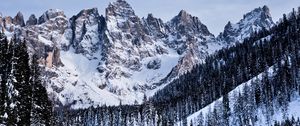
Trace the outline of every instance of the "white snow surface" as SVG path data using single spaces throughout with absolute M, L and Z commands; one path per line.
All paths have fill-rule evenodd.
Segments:
M 262 73 L 259 75 L 244 83 L 243 83 L 230 92 L 228 96 L 229 96 L 229 105 L 231 109 L 230 108 L 231 112 L 234 105 L 233 105 L 236 100 L 236 94 L 241 93 L 243 93 L 243 89 L 246 85 L 249 86 L 251 85 L 251 82 L 257 80 L 257 79 L 260 80 L 262 79 Z M 218 99 L 200 110 L 187 117 L 187 122 L 189 126 L 191 122 L 193 122 L 197 121 L 197 116 L 200 115 L 201 112 L 204 117 L 204 123 L 206 119 L 205 117 L 208 113 L 213 111 L 215 104 L 222 102 L 223 97 L 222 97 Z M 288 106 L 288 115 L 291 119 L 292 116 L 296 117 L 300 117 L 300 96 L 296 94 L 295 94 L 292 99 Z M 276 111 L 275 109 L 275 114 L 271 117 L 272 122 L 279 121 L 284 121 L 282 113 L 280 110 Z M 263 116 L 261 108 L 259 108 L 258 113 L 258 120 L 256 123 L 257 125 L 266 124 L 266 120 L 264 114 Z M 268 70 L 269 75 L 267 76 L 271 77 L 275 75 L 273 74 L 276 74 L 273 67 L 270 67 Z M 176 125 L 182 125 L 182 121 L 180 121 L 176 123 L 178 124 Z
M 94 60 L 90 60 L 86 57 L 81 54 L 76 54 L 73 49 L 66 52 L 62 51 L 61 54 L 61 59 L 64 67 L 55 68 L 55 72 L 58 74 L 58 78 L 52 78 L 52 84 L 58 87 L 63 88 L 63 91 L 57 94 L 60 101 L 65 105 L 72 104 L 69 102 L 77 101 L 73 108 L 81 108 L 88 107 L 92 104 L 93 105 L 105 105 L 103 104 L 111 105 L 115 105 L 119 104 L 120 100 L 117 96 L 112 93 L 110 93 L 97 87 L 97 83 L 100 82 L 98 73 L 96 69 L 99 62 L 95 58 Z M 48 91 L 53 89 L 52 88 L 48 88 Z
M 121 94 L 116 94 L 108 90 L 108 88 L 100 89 L 98 85 L 105 81 L 102 77 L 100 73 L 96 69 L 99 64 L 99 59 L 101 59 L 101 54 L 100 50 L 93 55 L 98 57 L 91 59 L 87 57 L 82 54 L 75 54 L 73 47 L 68 51 L 61 51 L 61 61 L 65 65 L 61 67 L 48 69 L 50 71 L 52 71 L 58 74 L 58 78 L 52 78 L 50 84 L 63 89 L 61 92 L 57 93 L 58 100 L 64 104 L 64 105 L 68 105 L 75 101 L 77 102 L 71 108 L 84 108 L 88 107 L 92 105 L 96 106 L 99 105 L 119 105 L 120 103 L 125 104 L 132 104 L 136 101 L 141 104 L 144 96 L 145 95 L 149 96 L 148 92 L 141 90 L 134 91 L 132 87 L 146 85 L 150 87 L 152 83 L 157 82 L 167 76 L 167 75 L 176 64 L 177 64 L 180 57 L 174 50 L 168 49 L 168 54 L 159 55 L 152 57 L 144 58 L 141 62 L 143 67 L 138 71 L 134 71 L 124 67 L 120 66 L 116 66 L 132 74 L 129 78 L 124 77 L 116 78 L 109 80 L 113 86 L 117 87 L 117 89 L 120 89 Z M 161 67 L 158 69 L 148 69 L 147 65 L 151 60 L 159 59 L 161 62 Z M 53 92 L 53 88 L 48 86 L 48 91 Z

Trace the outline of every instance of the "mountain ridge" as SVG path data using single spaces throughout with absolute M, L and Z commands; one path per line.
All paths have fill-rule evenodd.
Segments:
M 188 71 L 192 69 L 194 65 L 202 63 L 205 57 L 222 48 L 225 44 L 208 31 L 207 27 L 196 17 L 189 14 L 185 11 L 181 10 L 178 15 L 169 21 L 164 23 L 161 19 L 157 18 L 150 14 L 145 18 L 141 18 L 136 15 L 132 7 L 125 0 L 119 0 L 110 3 L 105 11 L 105 16 L 99 15 L 97 8 L 83 10 L 69 19 L 65 16 L 63 11 L 54 9 L 50 9 L 37 19 L 34 15 L 30 16 L 25 25 L 24 20 L 20 14 L 14 19 L 8 17 L 1 26 L 8 35 L 12 36 L 13 33 L 19 33 L 21 37 L 31 40 L 28 44 L 30 53 L 39 53 L 40 63 L 45 66 L 44 77 L 50 81 L 47 86 L 51 99 L 55 99 L 57 105 L 63 105 L 73 104 L 75 108 L 106 104 L 111 105 L 116 105 L 120 103 L 126 104 L 141 103 L 145 95 L 151 97 L 152 94 L 162 86 Z

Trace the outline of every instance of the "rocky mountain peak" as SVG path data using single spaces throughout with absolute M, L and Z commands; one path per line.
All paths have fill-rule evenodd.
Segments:
M 41 24 L 51 19 L 53 19 L 57 17 L 64 17 L 64 18 L 66 17 L 63 11 L 58 9 L 51 9 L 47 10 L 40 18 L 39 16 L 38 23 L 39 24 Z
M 245 14 L 243 19 L 250 19 L 248 18 L 252 19 L 254 18 L 258 19 L 261 19 L 262 21 L 265 20 L 272 20 L 272 19 L 269 8 L 265 5 L 262 7 L 257 8 L 246 14 Z
M 225 32 L 221 33 L 223 36 L 229 36 L 233 34 L 234 34 L 233 24 L 229 21 L 225 26 L 224 31 Z M 230 40 L 225 40 L 228 41 Z
M 22 27 L 25 26 L 23 14 L 20 12 L 18 12 L 16 16 L 15 16 L 13 20 L 13 24 L 18 25 Z
M 129 3 L 128 3 L 124 0 L 117 0 L 117 1 L 110 3 L 108 7 L 106 9 L 106 15 L 107 17 L 111 16 L 120 17 L 128 17 L 135 16 L 135 12 L 134 11 L 130 5 Z
M 145 30 L 141 20 L 135 13 L 131 6 L 125 1 L 123 0 L 117 0 L 116 2 L 110 3 L 108 7 L 106 9 L 106 18 L 107 28 L 109 32 L 112 32 L 111 36 L 113 40 L 119 40 L 123 38 L 119 35 L 125 33 L 128 34 L 123 36 L 131 40 L 133 40 L 136 42 L 131 42 L 135 45 L 141 45 L 140 41 L 150 41 L 146 35 L 145 37 Z
M 262 9 L 263 11 L 263 16 L 262 14 L 263 17 L 261 18 L 266 19 L 267 18 L 271 19 L 272 18 L 271 15 L 270 10 L 265 4 Z
M 29 19 L 26 21 L 26 25 L 36 25 L 37 23 L 37 19 L 35 15 L 33 13 L 32 15 L 30 15 Z
M 144 23 L 147 30 L 147 34 L 155 37 L 161 38 L 166 37 L 166 30 L 165 25 L 161 19 L 159 18 L 154 17 L 154 15 L 150 13 L 151 14 L 148 14 L 147 18 L 143 18 Z
M 267 29 L 271 28 L 275 23 L 272 20 L 272 19 L 269 8 L 267 6 L 263 6 L 255 9 L 250 12 L 246 13 L 243 17 L 239 22 L 235 24 L 229 23 L 225 26 L 224 31 L 224 32 L 219 35 L 218 38 L 224 41 L 228 44 L 233 44 L 236 42 L 241 42 L 244 38 L 248 37 L 255 31 L 257 31 L 264 28 Z
M 182 34 L 200 34 L 205 36 L 212 35 L 204 24 L 202 24 L 198 17 L 193 16 L 185 11 L 183 10 L 181 10 L 178 15 L 173 18 L 170 22 L 170 28 L 176 28 L 172 30 L 174 30 L 177 31 Z
M 201 22 L 198 17 L 194 16 L 193 16 L 185 11 L 186 10 L 181 10 L 177 16 L 176 16 L 167 23 L 167 28 L 170 33 L 168 38 L 167 45 L 172 48 L 176 50 L 177 53 L 182 56 L 177 64 L 163 81 L 167 82 L 172 80 L 177 77 L 192 69 L 194 65 L 201 63 L 201 62 L 208 54 L 208 46 L 211 45 L 213 39 L 214 39 L 214 35 L 210 33 L 207 27 L 203 24 Z
M 13 18 L 10 16 L 6 16 L 0 19 L 3 19 L 1 20 L 1 24 L 0 24 L 2 28 L 1 30 L 5 31 L 9 31 L 10 32 L 14 31 Z
M 91 9 L 85 9 L 81 11 L 70 19 L 70 28 L 69 30 L 71 35 L 69 35 L 71 43 L 74 48 L 76 53 L 81 53 L 85 55 L 89 58 L 93 58 L 92 56 L 94 52 L 98 51 L 101 40 L 104 37 L 101 37 L 104 30 L 105 25 L 105 21 L 104 17 L 100 16 L 97 8 L 93 8 Z
M 191 18 L 192 18 L 192 16 L 184 10 L 181 10 L 177 16 L 181 18 L 183 20 L 187 20 Z
M 188 13 L 184 10 L 181 10 L 178 15 L 173 18 L 172 20 L 176 22 L 186 23 L 189 22 L 193 21 L 193 16 Z
M 230 21 L 225 25 L 225 29 L 228 29 L 232 28 L 232 23 Z
M 156 18 L 152 13 L 149 13 L 147 16 L 147 18 L 142 18 L 145 20 L 146 20 L 147 23 L 155 25 L 159 25 L 159 23 L 163 23 L 163 22 L 160 18 Z
M 10 16 L 5 16 L 4 18 L 4 22 L 6 22 L 8 24 L 12 24 L 13 22 L 13 18 Z
M 264 5 L 262 8 L 263 11 L 270 15 L 270 10 L 268 6 Z
M 49 68 L 62 66 L 62 64 L 60 60 L 60 44 L 63 39 L 64 41 L 63 34 L 64 34 L 68 24 L 68 21 L 63 11 L 56 9 L 50 9 L 43 13 L 39 18 L 39 19 L 34 15 L 30 15 L 29 19 L 26 22 L 26 27 L 23 27 L 21 36 L 27 40 L 29 40 L 27 44 L 29 48 L 29 52 L 32 53 L 36 53 L 39 59 L 40 57 L 41 60 L 41 64 L 42 64 Z
M 156 19 L 152 13 L 150 13 L 148 14 L 146 19 L 149 20 L 155 20 Z
M 85 9 L 80 11 L 77 15 L 77 17 L 84 16 L 91 16 L 89 15 L 99 16 L 98 9 L 96 8 L 92 8 L 90 9 Z

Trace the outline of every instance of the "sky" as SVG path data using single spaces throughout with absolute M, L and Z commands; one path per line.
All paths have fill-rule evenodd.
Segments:
M 179 10 L 185 10 L 192 15 L 199 17 L 202 23 L 206 25 L 211 32 L 216 35 L 223 31 L 225 25 L 229 20 L 233 23 L 237 22 L 242 18 L 244 14 L 258 7 L 262 7 L 263 5 L 267 5 L 270 9 L 271 14 L 275 23 L 281 17 L 283 13 L 288 13 L 294 8 L 300 7 L 300 0 L 126 0 L 134 9 L 136 14 L 140 17 L 146 17 L 148 13 L 152 13 L 156 17 L 163 19 L 164 23 L 168 21 L 175 16 L 181 11 Z M 80 10 L 88 8 L 92 8 L 97 7 L 100 14 L 104 15 L 106 6 L 107 7 L 109 3 L 115 0 L 0 0 L 0 11 L 3 16 L 15 16 L 18 11 L 22 12 L 24 16 L 25 20 L 27 20 L 30 14 L 34 14 L 38 17 L 48 9 L 59 9 L 63 10 L 68 17 L 70 17 L 77 14 Z

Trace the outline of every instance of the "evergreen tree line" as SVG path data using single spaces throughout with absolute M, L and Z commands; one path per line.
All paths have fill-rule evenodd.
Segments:
M 286 119 L 286 120 L 281 122 L 275 121 L 274 126 L 299 126 L 300 125 L 300 121 L 299 116 L 296 121 L 295 117 L 292 116 L 292 118 Z
M 299 74 L 300 76 L 299 67 L 294 69 L 295 63 L 290 61 L 296 60 L 289 56 L 285 56 L 284 60 L 281 60 L 277 63 L 261 74 L 261 76 L 251 79 L 249 83 L 244 84 L 242 91 L 231 92 L 231 100 L 228 94 L 224 95 L 222 101 L 218 101 L 214 104 L 213 109 L 209 109 L 209 110 L 206 114 L 201 113 L 193 119 L 191 120 L 190 124 L 194 126 L 227 125 L 232 125 L 236 126 L 241 125 L 255 125 L 259 122 L 264 124 L 260 125 L 272 125 L 274 121 L 273 120 L 273 115 L 282 115 L 283 120 L 289 120 L 289 114 L 288 110 L 289 104 L 294 97 L 299 97 L 300 93 L 299 89 L 300 79 Z M 292 124 L 296 123 L 295 119 Z M 231 108 L 229 104 L 232 104 Z M 277 123 L 276 121 L 274 125 Z
M 197 65 L 189 72 L 175 80 L 160 91 L 157 92 L 152 98 L 141 105 L 123 106 L 125 105 L 107 107 L 107 106 L 77 110 L 62 107 L 56 109 L 55 116 L 61 125 L 74 125 L 78 124 L 89 125 L 129 125 L 133 124 L 140 125 L 173 125 L 182 120 L 182 125 L 187 125 L 186 117 L 191 114 L 203 108 L 219 98 L 223 97 L 223 103 L 219 106 L 223 106 L 223 112 L 217 109 L 213 111 L 214 115 L 208 115 L 210 120 L 208 125 L 213 125 L 217 124 L 230 125 L 230 118 L 234 119 L 237 125 L 252 124 L 257 120 L 252 110 L 264 105 L 267 111 L 263 114 L 269 118 L 273 113 L 275 105 L 281 107 L 285 111 L 291 96 L 291 92 L 300 90 L 297 80 L 300 61 L 299 53 L 300 49 L 300 7 L 298 12 L 294 11 L 288 15 L 284 15 L 280 23 L 269 30 L 263 29 L 261 31 L 253 33 L 250 37 L 232 47 L 222 49 L 213 55 L 207 57 L 205 63 Z M 262 73 L 264 73 L 261 81 L 256 82 L 255 87 L 248 87 L 244 90 L 255 93 L 243 94 L 238 94 L 236 97 L 238 102 L 234 106 L 233 112 L 235 116 L 231 116 L 232 112 L 230 112 L 228 93 L 241 84 L 248 81 Z M 267 71 L 272 65 L 277 74 L 272 78 L 269 79 Z M 244 97 L 252 99 L 245 101 Z M 213 121 L 218 119 L 219 123 Z M 250 106 L 247 101 L 251 102 Z
M 48 98 L 46 88 L 42 85 L 42 81 L 40 77 L 40 68 L 38 64 L 37 57 L 34 55 L 31 62 L 27 51 L 26 41 L 24 40 L 22 41 L 15 36 L 9 41 L 8 41 L 6 36 L 2 33 L 0 33 L 0 125 L 23 125 L 27 126 L 32 125 L 52 125 L 52 105 Z

